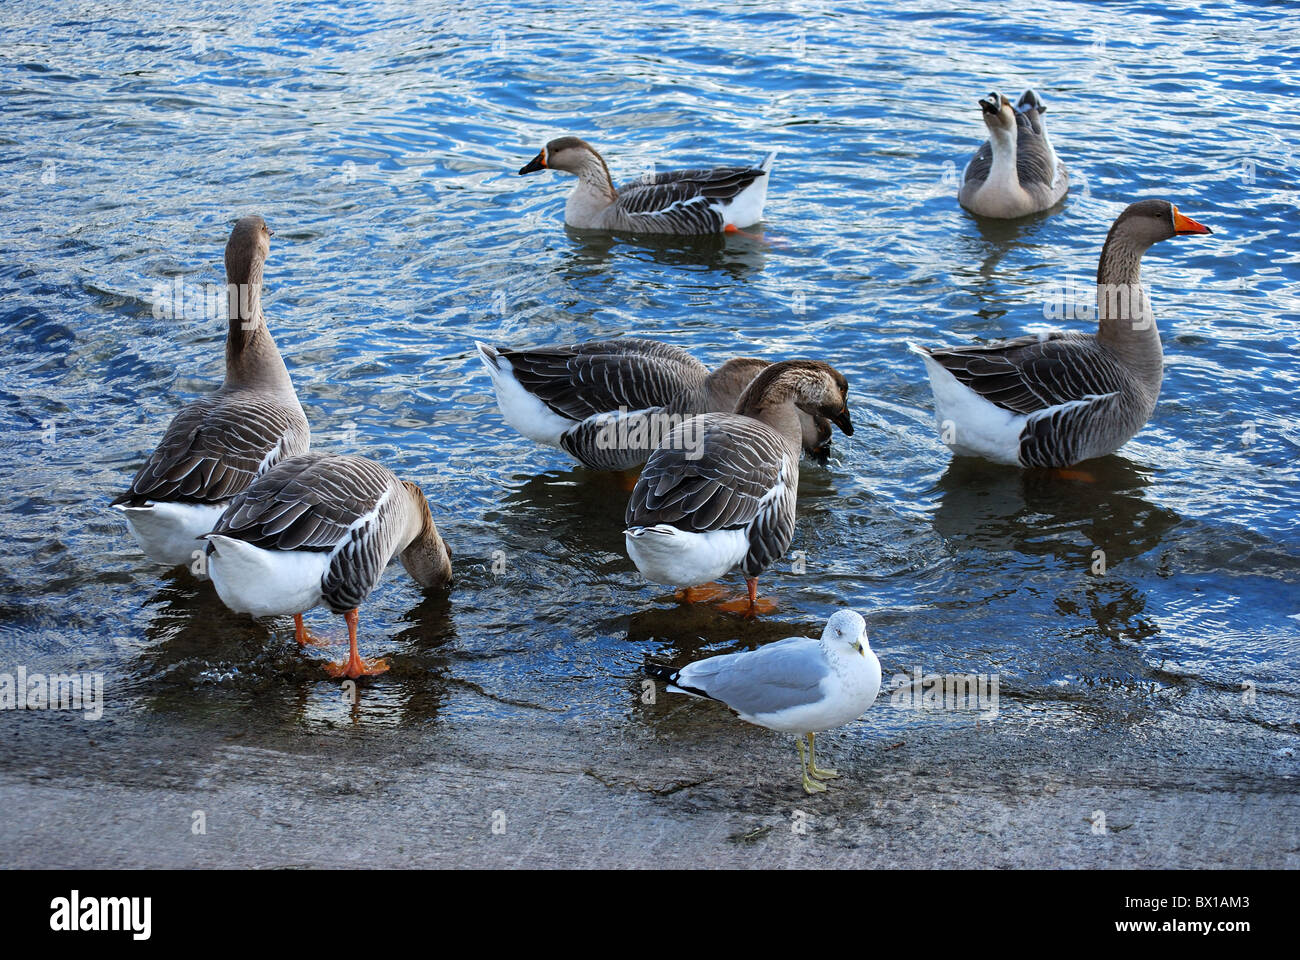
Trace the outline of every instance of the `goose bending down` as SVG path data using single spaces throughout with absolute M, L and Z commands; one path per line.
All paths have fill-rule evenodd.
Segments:
M 326 668 L 331 675 L 354 678 L 387 670 L 384 660 L 362 661 L 357 648 L 358 608 L 378 582 L 386 566 L 397 555 L 412 578 L 425 589 L 442 586 L 451 580 L 450 554 L 433 521 L 427 500 L 417 485 L 401 481 L 383 465 L 361 457 L 311 453 L 280 462 L 235 499 L 207 537 L 207 569 L 220 598 L 232 610 L 260 617 L 293 615 L 298 644 L 313 642 L 303 624 L 302 613 L 320 604 L 345 617 L 349 632 L 349 658 Z
M 981 345 L 949 348 L 911 347 L 921 354 L 928 370 L 943 441 L 957 454 L 983 457 L 999 463 L 1024 466 L 1063 467 L 1114 452 L 1139 431 L 1154 411 L 1162 380 L 1162 344 L 1140 276 L 1141 257 L 1152 244 L 1179 235 L 1211 233 L 1209 228 L 1181 214 L 1171 202 L 1151 199 L 1132 203 L 1113 223 L 1103 247 L 1097 273 L 1098 332 L 1033 335 Z
M 137 473 L 127 492 L 112 501 L 112 506 L 124 513 L 132 534 L 144 553 L 156 562 L 174 565 L 198 560 L 204 545 L 196 538 L 211 530 L 229 502 L 278 460 L 308 451 L 310 430 L 282 358 L 266 326 L 261 304 L 263 269 L 272 233 L 260 216 L 248 216 L 236 222 L 225 251 L 229 313 L 224 384 L 216 392 L 188 404 L 174 417 L 156 449 Z
M 865 620 L 853 610 L 840 610 L 831 616 L 820 638 L 794 637 L 768 644 L 755 650 L 711 657 L 689 664 L 677 671 L 650 664 L 645 673 L 666 683 L 666 691 L 722 701 L 747 722 L 806 739 L 808 748 L 805 755 L 803 739 L 796 739 L 800 757 L 803 789 L 810 794 L 827 790 L 823 781 L 839 776 L 836 770 L 817 768 L 815 760 L 815 733 L 841 726 L 859 718 L 874 703 L 881 685 L 881 664 L 868 643 Z
M 997 92 L 979 101 L 990 136 L 966 166 L 958 202 L 969 211 L 983 217 L 1002 219 L 1018 218 L 1052 208 L 1068 190 L 1068 173 L 1052 147 L 1043 119 L 1046 108 L 1034 90 L 1027 90 L 1015 106 Z
M 681 423 L 650 456 L 630 498 L 626 513 L 625 543 L 630 557 L 646 579 L 687 589 L 713 581 L 739 564 L 748 582 L 747 615 L 758 613 L 757 576 L 785 553 L 793 539 L 801 437 L 799 411 L 831 420 L 847 435 L 852 435 L 845 378 L 831 366 L 817 361 L 785 361 L 768 366 L 745 388 L 734 413 L 706 413 Z
M 776 153 L 770 153 L 758 167 L 724 167 L 685 170 L 646 175 L 615 189 L 604 159 L 588 142 L 568 135 L 549 142 L 534 159 L 518 171 L 521 176 L 549 168 L 576 174 L 578 181 L 566 204 L 565 223 L 575 228 L 642 233 L 688 235 L 715 234 L 753 225 L 762 220 L 770 169 Z
M 668 344 L 635 337 L 529 350 L 499 349 L 477 342 L 478 354 L 489 372 L 503 417 L 519 433 L 538 443 L 559 447 L 590 468 L 601 470 L 632 470 L 640 466 L 674 426 L 702 412 L 732 412 L 743 390 L 769 362 L 752 358 L 733 358 L 712 372 L 686 351 Z M 831 439 L 830 421 L 799 411 L 803 452 L 824 465 L 829 456 Z

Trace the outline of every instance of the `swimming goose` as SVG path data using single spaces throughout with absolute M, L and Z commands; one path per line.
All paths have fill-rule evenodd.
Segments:
M 786 552 L 793 538 L 801 440 L 799 412 L 827 418 L 849 436 L 854 432 L 847 405 L 847 381 L 836 369 L 818 361 L 783 361 L 763 369 L 740 396 L 735 413 L 706 413 L 681 423 L 651 454 L 632 493 L 626 512 L 625 542 L 630 557 L 646 579 L 687 589 L 713 581 L 739 564 L 746 578 L 748 592 L 747 615 L 758 613 L 757 576 Z
M 186 405 L 173 419 L 159 444 L 133 480 L 128 491 L 112 501 L 112 506 L 124 513 L 132 534 L 144 553 L 156 562 L 173 565 L 195 561 L 205 546 L 196 538 L 212 529 L 228 503 L 258 476 L 281 459 L 307 452 L 310 430 L 286 368 L 265 323 L 261 305 L 263 269 L 272 233 L 259 215 L 237 221 L 225 250 L 229 309 L 225 381 L 218 391 Z
M 476 342 L 480 357 L 491 376 L 501 414 L 515 430 L 538 443 L 559 447 L 590 468 L 601 470 L 631 470 L 640 466 L 673 426 L 702 412 L 732 412 L 741 393 L 768 361 L 751 358 L 733 358 L 712 372 L 686 351 L 668 344 L 635 337 L 529 350 L 500 349 Z M 829 457 L 831 434 L 829 421 L 800 412 L 803 452 L 823 465 Z
M 550 141 L 533 160 L 518 171 L 521 176 L 548 168 L 576 174 L 578 181 L 566 204 L 565 223 L 574 228 L 643 233 L 694 235 L 729 232 L 758 223 L 762 218 L 770 169 L 776 153 L 770 153 L 758 167 L 723 167 L 666 172 L 644 176 L 615 189 L 603 157 L 590 144 L 576 137 L 568 136 Z
M 450 552 L 437 531 L 425 496 L 417 485 L 402 481 L 380 464 L 361 457 L 312 453 L 279 462 L 235 499 L 206 538 L 208 572 L 221 600 L 234 611 L 261 617 L 294 615 L 296 637 L 300 645 L 315 641 L 305 629 L 301 614 L 321 603 L 346 618 L 350 647 L 347 661 L 326 665 L 330 675 L 353 678 L 385 672 L 387 665 L 383 660 L 363 661 L 357 646 L 358 608 L 378 582 L 389 562 L 397 555 L 412 578 L 425 589 L 442 586 L 451 580 Z
M 841 726 L 859 718 L 875 701 L 882 681 L 880 662 L 868 643 L 865 620 L 853 610 L 840 610 L 831 616 L 820 638 L 790 637 L 754 650 L 705 658 L 675 671 L 658 665 L 647 665 L 646 674 L 667 684 L 666 691 L 722 701 L 747 722 L 807 739 L 807 754 L 802 739 L 795 739 L 800 755 L 803 789 L 810 794 L 827 790 L 823 781 L 840 776 L 836 770 L 817 768 L 815 760 L 815 733 Z
M 922 356 L 928 370 L 943 440 L 956 453 L 1019 466 L 1065 467 L 1114 452 L 1139 431 L 1155 409 L 1162 378 L 1162 351 L 1159 333 L 1140 276 L 1141 257 L 1152 244 L 1177 235 L 1208 234 L 1211 229 L 1183 215 L 1168 201 L 1150 199 L 1131 204 L 1113 223 L 1101 254 L 1097 275 L 1098 332 L 1094 334 L 1056 333 L 1028 336 L 981 345 L 933 349 L 911 345 Z
M 972 213 L 989 218 L 1014 219 L 1049 209 L 1064 196 L 1068 188 L 1068 174 L 1051 145 L 1042 116 L 1046 108 L 1034 90 L 1027 90 L 1013 109 L 1009 100 L 995 91 L 979 101 L 990 136 L 967 165 L 959 193 L 959 203 Z

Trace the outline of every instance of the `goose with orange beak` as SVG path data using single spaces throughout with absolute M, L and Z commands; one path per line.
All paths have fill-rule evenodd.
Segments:
M 978 101 L 989 136 L 966 166 L 958 198 L 961 205 L 978 216 L 999 219 L 1015 219 L 1050 209 L 1066 195 L 1069 179 L 1065 166 L 1056 155 L 1047 132 L 1043 116 L 1047 108 L 1034 90 L 1027 90 L 1015 105 L 996 91 Z
M 1062 468 L 1117 451 L 1145 425 L 1155 409 L 1161 386 L 1163 354 L 1159 332 L 1139 273 L 1142 256 L 1153 244 L 1178 236 L 1211 234 L 1210 228 L 1183 214 L 1170 201 L 1151 199 L 1130 204 L 1114 222 L 1103 247 L 1097 273 L 1097 331 L 1093 333 L 1045 333 L 980 345 L 943 348 L 911 347 L 924 358 L 930 378 L 942 440 L 958 455 L 975 456 L 1010 465 Z

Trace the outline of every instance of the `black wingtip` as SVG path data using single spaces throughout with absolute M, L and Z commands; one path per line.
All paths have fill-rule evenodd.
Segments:
M 649 678 L 660 680 L 666 683 L 674 683 L 677 672 L 671 668 L 655 664 L 647 664 L 644 668 L 645 673 Z

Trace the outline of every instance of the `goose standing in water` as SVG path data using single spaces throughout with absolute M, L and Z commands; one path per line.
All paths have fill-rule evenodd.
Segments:
M 1102 250 L 1097 273 L 1098 332 L 1033 335 L 981 345 L 949 348 L 911 347 L 922 355 L 928 371 L 944 442 L 958 455 L 979 456 L 1002 464 L 1061 468 L 1114 452 L 1139 431 L 1153 413 L 1163 380 L 1161 339 L 1139 274 L 1142 255 L 1155 243 L 1178 235 L 1209 234 L 1211 229 L 1183 215 L 1169 201 L 1150 199 L 1130 204 L 1113 223 Z
M 378 582 L 389 562 L 397 555 L 413 580 L 428 590 L 451 580 L 450 552 L 437 531 L 427 501 L 418 485 L 401 481 L 383 465 L 361 457 L 313 453 L 282 461 L 252 484 L 223 514 L 213 531 L 207 534 L 208 570 L 220 598 L 232 610 L 260 617 L 293 615 L 299 645 L 315 641 L 303 626 L 302 613 L 320 604 L 345 617 L 349 633 L 349 658 L 325 667 L 331 675 L 353 678 L 380 673 L 388 669 L 384 660 L 362 661 L 357 645 L 358 608 Z
M 692 235 L 727 233 L 762 221 L 770 169 L 776 154 L 770 153 L 758 167 L 722 167 L 667 172 L 644 176 L 615 189 L 604 159 L 589 143 L 568 135 L 549 142 L 534 159 L 518 171 L 521 176 L 549 168 L 576 174 L 578 181 L 566 204 L 565 223 L 574 228 L 640 233 Z
M 793 538 L 802 431 L 799 413 L 827 418 L 849 436 L 854 433 L 847 404 L 847 381 L 835 368 L 818 361 L 783 361 L 763 369 L 740 396 L 735 413 L 708 413 L 689 419 L 674 429 L 651 454 L 632 493 L 626 512 L 625 542 L 630 557 L 646 580 L 684 588 L 687 601 L 693 600 L 690 588 L 711 582 L 740 564 L 747 581 L 748 601 L 738 606 L 749 616 L 760 612 L 757 595 L 757 576 L 786 552 Z
M 216 392 L 186 405 L 172 420 L 160 443 L 134 478 L 128 491 L 112 501 L 112 506 L 123 512 L 138 546 L 154 561 L 171 565 L 190 563 L 205 546 L 196 538 L 211 530 L 229 502 L 258 476 L 280 460 L 308 451 L 310 430 L 286 368 L 265 323 L 261 305 L 263 270 L 272 233 L 260 216 L 248 216 L 236 222 L 225 251 L 229 308 L 225 382 Z
M 492 380 L 501 414 L 514 429 L 535 442 L 561 448 L 590 469 L 628 472 L 640 466 L 673 426 L 700 413 L 734 411 L 739 396 L 768 361 L 751 358 L 733 358 L 712 372 L 687 352 L 670 344 L 635 338 L 620 339 L 529 350 L 498 349 L 481 343 L 475 344 Z M 829 457 L 831 437 L 830 421 L 800 412 L 803 451 L 823 465 Z
M 1034 90 L 1027 90 L 1013 109 L 1009 100 L 996 92 L 979 101 L 990 136 L 967 165 L 959 193 L 959 203 L 974 214 L 995 219 L 1016 219 L 1049 209 L 1062 199 L 1068 188 L 1068 177 L 1065 166 L 1056 155 L 1046 131 L 1043 116 L 1046 108 Z
M 792 637 L 769 644 L 754 650 L 705 658 L 675 671 L 654 664 L 646 667 L 646 674 L 667 684 L 666 691 L 722 701 L 747 722 L 807 739 L 807 754 L 802 739 L 795 739 L 800 755 L 803 788 L 809 795 L 828 789 L 822 781 L 840 776 L 834 769 L 817 768 L 815 760 L 815 733 L 841 726 L 859 718 L 874 703 L 881 685 L 881 664 L 868 643 L 865 620 L 853 610 L 840 610 L 831 616 L 820 638 Z

